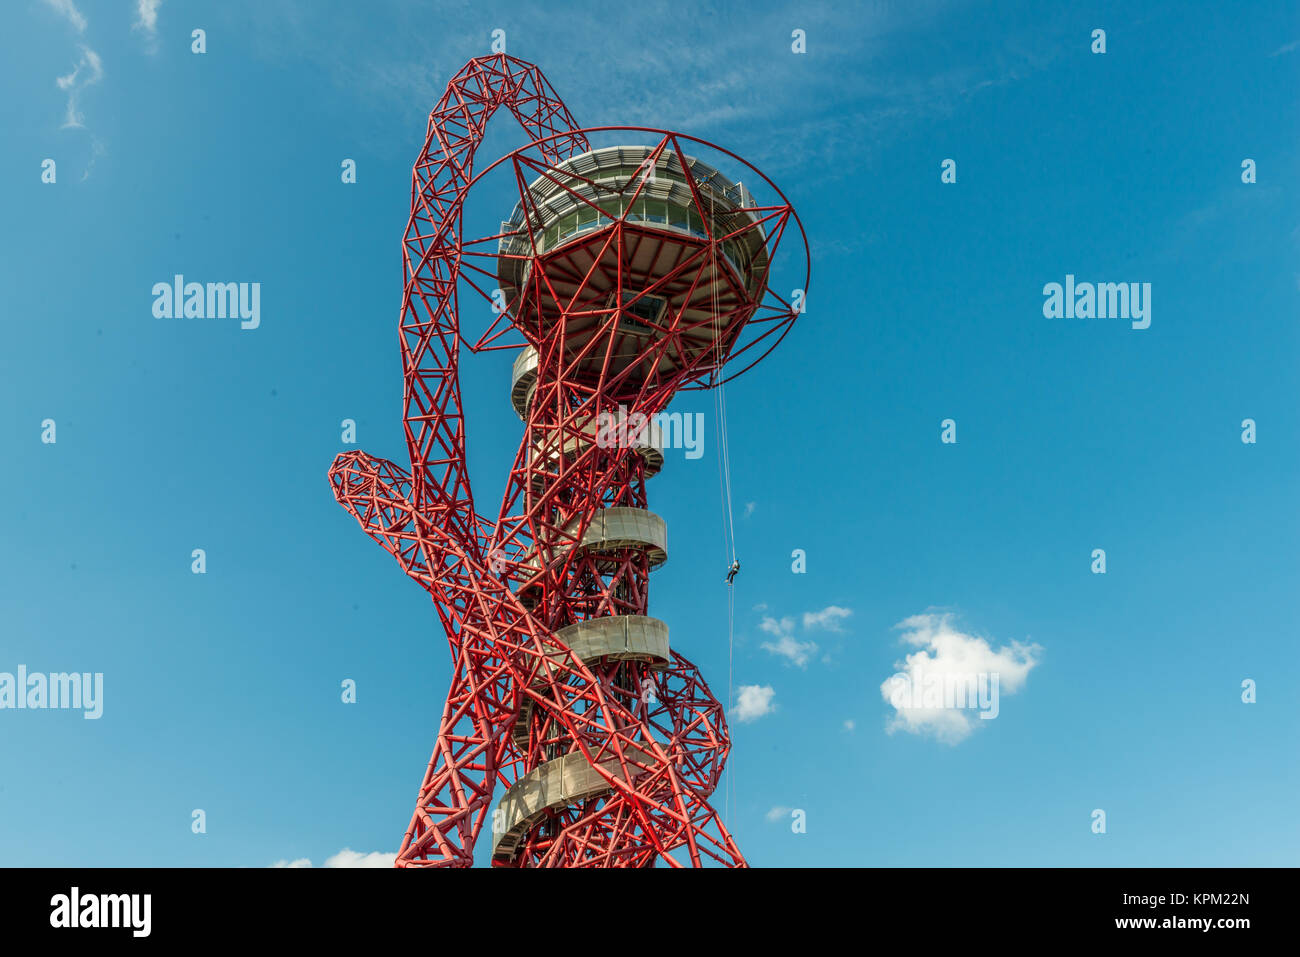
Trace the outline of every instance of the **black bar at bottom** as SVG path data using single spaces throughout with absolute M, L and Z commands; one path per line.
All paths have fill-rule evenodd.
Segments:
M 988 944 L 1030 932 L 1040 939 L 1132 938 L 1145 944 L 1203 939 L 1221 946 L 1285 933 L 1293 919 L 1296 869 L 856 869 L 601 873 L 594 871 L 531 873 L 497 870 L 423 872 L 260 869 L 49 869 L 0 869 L 0 931 L 7 943 L 34 937 L 95 945 L 101 942 L 239 942 L 337 945 L 347 937 L 426 950 L 451 944 L 506 950 L 517 933 L 519 949 L 533 951 L 549 937 L 544 922 L 564 921 L 566 947 L 586 938 L 592 947 L 613 951 L 622 933 L 635 926 L 638 951 L 658 938 L 675 950 L 730 949 L 751 934 L 766 935 L 784 930 L 826 941 L 838 931 L 850 933 L 853 951 L 874 949 L 899 935 L 924 947 L 945 942 Z M 806 937 L 807 949 L 825 949 Z

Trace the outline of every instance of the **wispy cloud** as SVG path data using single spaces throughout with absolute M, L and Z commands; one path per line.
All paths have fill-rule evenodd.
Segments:
M 763 642 L 761 646 L 764 650 L 783 658 L 788 662 L 801 668 L 806 666 L 807 662 L 818 650 L 817 643 L 810 641 L 798 641 L 793 634 L 794 620 L 789 617 L 778 619 L 769 616 L 763 618 L 759 626 L 762 631 L 772 636 L 776 640 Z
M 99 157 L 105 154 L 106 150 L 102 142 L 95 136 L 91 133 L 90 152 L 90 158 L 80 180 L 84 181 L 88 179 Z
M 87 22 L 85 17 L 71 0 L 44 0 L 48 6 L 66 20 L 80 33 L 84 33 L 87 27 Z
M 774 806 L 767 811 L 764 818 L 769 822 L 775 822 L 788 816 L 792 809 L 785 806 Z
M 956 112 L 965 101 L 1043 71 L 1063 46 L 1037 26 L 1007 33 L 998 42 L 960 59 L 894 60 L 899 39 L 951 20 L 960 0 L 915 0 L 906 4 L 872 2 L 856 12 L 853 29 L 846 31 L 841 10 L 825 4 L 801 8 L 796 19 L 809 38 L 806 55 L 792 52 L 790 33 L 795 24 L 786 8 L 750 8 L 728 15 L 706 5 L 679 6 L 662 0 L 651 0 L 635 6 L 568 18 L 559 44 L 547 41 L 556 36 L 553 12 L 543 7 L 521 9 L 510 16 L 508 53 L 538 62 L 581 126 L 627 125 L 674 129 L 736 148 L 779 181 L 785 173 L 820 165 L 827 180 L 850 175 L 863 151 L 894 136 L 915 122 Z M 449 7 L 436 35 L 427 33 L 418 15 L 401 6 L 376 10 L 372 28 L 403 39 L 376 52 L 329 27 L 301 0 L 256 6 L 251 44 L 257 54 L 280 63 L 287 53 L 319 64 L 339 88 L 372 104 L 424 117 L 468 52 L 488 53 L 489 31 L 474 7 Z M 609 36 L 632 30 L 638 39 L 601 61 L 600 83 L 590 82 L 590 58 L 574 54 L 607 44 Z M 609 133 L 611 144 L 627 137 Z
M 735 715 L 736 720 L 742 723 L 748 723 L 773 712 L 775 708 L 773 701 L 775 692 L 771 686 L 747 685 L 738 688 Z
M 103 76 L 102 60 L 95 51 L 84 45 L 79 45 L 81 58 L 71 72 L 56 79 L 57 86 L 68 94 L 65 118 L 62 128 L 67 129 L 72 128 L 85 129 L 84 117 L 78 108 L 79 95 L 82 90 L 99 82 Z
M 761 648 L 786 659 L 791 663 L 799 667 L 805 667 L 810 657 L 816 653 L 818 646 L 812 642 L 799 642 L 791 636 L 783 634 L 779 636 L 775 642 L 764 642 Z
M 789 632 L 794 626 L 795 622 L 793 618 L 788 616 L 778 619 L 766 615 L 760 622 L 760 629 L 766 633 L 776 636 Z
M 1267 56 L 1270 58 L 1291 53 L 1300 48 L 1300 40 L 1293 40 L 1281 46 Z
M 104 75 L 103 63 L 98 53 L 85 43 L 78 43 L 79 58 L 70 72 L 56 77 L 55 83 L 67 96 L 62 129 L 86 130 L 85 118 L 80 108 L 81 96 L 87 88 L 100 82 Z M 86 32 L 88 25 L 86 18 L 72 0 L 45 0 L 46 5 L 67 22 L 80 36 Z M 90 133 L 90 157 L 81 179 L 86 180 L 99 157 L 106 152 L 103 143 L 94 135 Z
M 838 632 L 843 632 L 842 621 L 852 615 L 851 609 L 832 605 L 819 611 L 803 613 L 803 627 L 807 629 L 822 628 L 829 631 Z
M 819 649 L 818 643 L 810 639 L 801 640 L 795 636 L 796 618 L 789 616 L 780 617 L 764 616 L 758 625 L 761 631 L 771 636 L 773 640 L 762 642 L 760 647 L 802 669 Z M 852 615 L 851 609 L 832 605 L 823 609 L 804 613 L 801 617 L 802 629 L 806 631 L 819 629 L 843 634 L 842 621 Z
M 145 34 L 151 53 L 156 49 L 158 10 L 163 0 L 137 0 L 136 19 L 131 28 L 140 31 Z

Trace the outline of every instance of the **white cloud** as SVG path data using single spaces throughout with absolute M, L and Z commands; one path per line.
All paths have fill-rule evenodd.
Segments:
M 87 87 L 99 82 L 103 76 L 102 60 L 95 51 L 84 45 L 80 45 L 81 57 L 77 64 L 70 73 L 56 78 L 57 87 L 68 92 L 68 97 L 64 122 L 62 128 L 84 128 L 84 118 L 77 108 L 79 93 Z
M 922 614 L 907 618 L 894 627 L 904 632 L 901 641 L 920 649 L 895 663 L 896 675 L 906 675 L 911 687 L 920 688 L 929 680 L 967 681 L 978 675 L 997 676 L 997 695 L 1016 693 L 1025 684 L 1029 671 L 1038 664 L 1042 649 L 1038 644 L 1014 642 L 994 650 L 986 639 L 961 632 L 952 627 L 950 615 Z M 944 707 L 902 707 L 895 703 L 896 676 L 892 676 L 880 685 L 882 698 L 896 710 L 886 724 L 890 734 L 899 729 L 916 734 L 930 734 L 946 743 L 955 744 L 966 738 L 982 720 L 972 708 Z
M 356 852 L 344 847 L 342 851 L 327 859 L 324 866 L 328 868 L 390 868 L 394 866 L 396 853 L 371 852 L 367 853 Z
M 162 0 L 137 0 L 137 18 L 132 28 L 143 30 L 151 35 L 156 33 L 158 12 Z
M 71 0 L 45 0 L 47 5 L 66 20 L 79 32 L 84 32 L 87 26 L 87 22 L 84 16 Z
M 764 616 L 759 625 L 760 630 L 772 636 L 776 640 L 763 642 L 761 646 L 764 650 L 783 658 L 789 663 L 803 668 L 819 649 L 818 643 L 810 640 L 799 640 L 795 637 L 796 619 L 789 616 L 778 618 L 771 616 Z M 852 615 L 851 609 L 832 605 L 819 611 L 807 612 L 802 615 L 802 626 L 805 631 L 819 628 L 827 631 L 843 633 L 841 622 Z M 824 656 L 823 660 L 829 662 L 829 656 Z
M 765 632 L 775 636 L 779 636 L 792 630 L 794 626 L 794 619 L 790 617 L 785 617 L 779 620 L 769 616 L 765 616 L 760 623 L 760 629 Z
M 763 618 L 759 626 L 761 630 L 774 636 L 776 640 L 772 642 L 762 642 L 761 647 L 765 650 L 784 658 L 790 663 L 802 668 L 818 648 L 815 642 L 800 642 L 793 636 L 794 618 L 786 617 L 779 620 L 769 616 Z
M 800 642 L 790 635 L 781 635 L 776 642 L 762 642 L 761 647 L 765 650 L 784 658 L 790 663 L 800 667 L 805 667 L 811 655 L 817 651 L 817 645 L 812 642 Z
M 774 822 L 788 816 L 792 809 L 784 806 L 774 806 L 766 812 L 765 819 L 769 822 Z
M 850 617 L 852 613 L 851 609 L 833 605 L 816 612 L 806 612 L 803 616 L 803 625 L 804 629 L 823 628 L 830 631 L 839 632 L 844 631 L 840 623 L 844 619 Z
M 854 720 L 850 719 L 846 719 L 843 723 L 843 727 L 845 731 L 851 732 L 855 730 L 856 725 Z
M 347 868 L 392 868 L 397 854 L 379 852 L 361 853 L 345 848 L 326 860 L 323 867 L 340 869 Z M 292 861 L 282 859 L 270 866 L 274 868 L 309 868 L 313 866 L 309 858 L 300 858 Z
M 77 107 L 78 97 L 81 90 L 98 82 L 103 76 L 102 60 L 94 50 L 83 44 L 79 44 L 81 57 L 70 73 L 56 78 L 58 88 L 67 92 L 68 98 L 62 128 L 84 128 L 83 118 Z M 87 27 L 86 18 L 71 0 L 44 0 L 48 6 L 71 24 L 78 33 L 84 33 Z
M 157 52 L 157 29 L 158 11 L 163 0 L 137 0 L 137 12 L 136 19 L 132 26 L 133 30 L 140 31 L 146 39 L 145 47 L 148 53 L 152 54 Z
M 81 177 L 82 181 L 87 180 L 98 158 L 106 153 L 106 149 L 100 140 L 92 134 L 91 137 L 91 149 L 89 161 Z
M 750 518 L 756 509 L 756 502 L 750 502 L 745 503 L 743 517 L 746 519 Z
M 743 723 L 751 722 L 765 715 L 772 713 L 774 707 L 772 703 L 774 695 L 774 689 L 770 686 L 749 685 L 738 687 L 738 693 L 735 714 L 736 719 Z

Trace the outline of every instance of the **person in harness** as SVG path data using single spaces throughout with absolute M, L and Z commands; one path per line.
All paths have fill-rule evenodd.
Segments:
M 726 585 L 732 585 L 735 577 L 741 567 L 738 559 L 733 559 L 728 571 L 726 581 Z

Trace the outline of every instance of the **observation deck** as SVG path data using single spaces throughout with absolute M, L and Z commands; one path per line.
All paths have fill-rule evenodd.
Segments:
M 566 160 L 536 178 L 501 229 L 496 274 L 517 325 L 532 343 L 544 342 L 562 326 L 566 371 L 575 378 L 604 379 L 610 396 L 634 395 L 644 383 L 671 379 L 703 358 L 719 366 L 741 331 L 765 285 L 769 262 L 765 231 L 749 191 L 706 163 L 664 149 L 651 165 L 651 146 L 618 146 L 599 149 Z M 527 404 L 526 394 L 514 397 L 517 410 Z M 526 392 L 525 375 L 515 381 Z

